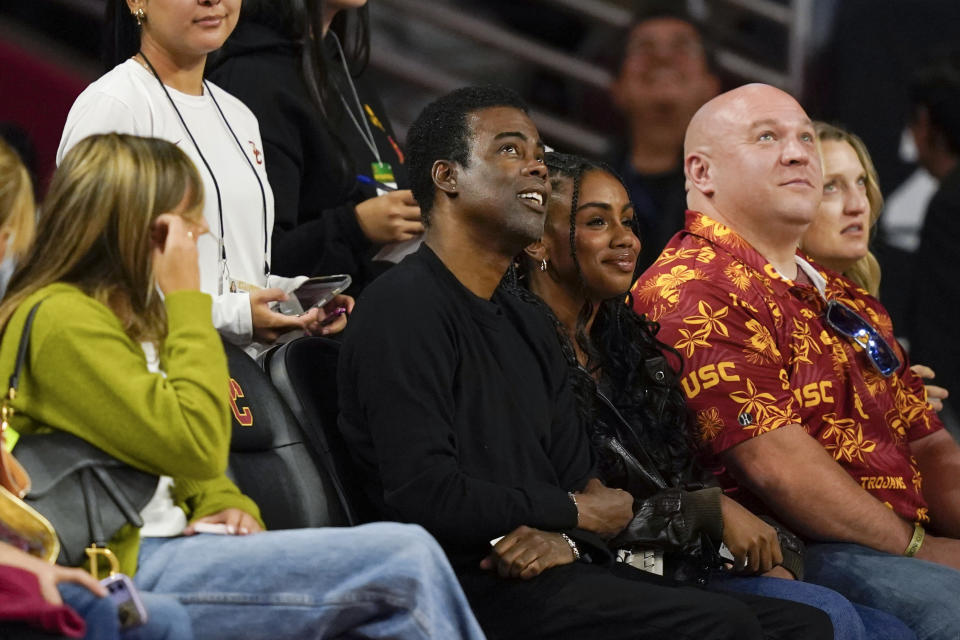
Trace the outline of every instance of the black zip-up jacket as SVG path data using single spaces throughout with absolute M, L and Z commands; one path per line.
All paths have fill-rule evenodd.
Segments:
M 381 273 L 385 265 L 371 261 L 376 249 L 363 234 L 355 215 L 356 204 L 377 194 L 375 188 L 357 183 L 358 173 L 372 177 L 371 164 L 375 159 L 339 99 L 331 99 L 325 115 L 316 106 L 302 77 L 300 46 L 265 25 L 242 21 L 212 62 L 208 75 L 216 84 L 244 102 L 258 118 L 264 149 L 264 162 L 275 199 L 275 221 L 272 236 L 272 271 L 283 276 L 346 274 L 353 276 L 353 286 L 346 292 L 356 296 L 368 282 Z M 370 108 L 365 114 L 382 160 L 391 164 L 400 188 L 407 188 L 407 178 L 399 146 L 372 83 L 363 76 L 354 79 L 360 102 Z M 332 41 L 325 42 L 324 53 L 328 70 L 357 118 L 359 114 Z

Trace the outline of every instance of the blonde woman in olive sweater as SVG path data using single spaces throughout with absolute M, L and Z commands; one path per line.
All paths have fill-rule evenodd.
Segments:
M 264 533 L 257 506 L 225 476 L 229 447 L 228 371 L 224 352 L 211 318 L 211 296 L 200 292 L 196 239 L 205 231 L 202 183 L 191 161 L 174 145 L 161 140 L 107 133 L 82 140 L 64 158 L 45 201 L 35 244 L 14 275 L 0 310 L 0 377 L 10 375 L 27 312 L 42 299 L 31 334 L 29 361 L 21 380 L 13 426 L 20 433 L 59 428 L 83 438 L 126 463 L 161 476 L 156 495 L 143 511 L 143 529 L 123 528 L 110 545 L 141 591 L 176 595 L 186 607 L 197 638 L 295 638 L 352 635 L 401 638 L 482 637 L 456 581 L 437 544 L 418 527 L 381 523 L 350 529 L 306 529 Z M 195 534 L 197 521 L 225 524 L 228 535 Z

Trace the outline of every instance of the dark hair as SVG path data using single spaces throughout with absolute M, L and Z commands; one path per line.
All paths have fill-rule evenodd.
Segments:
M 502 106 L 511 107 L 527 112 L 527 106 L 517 93 L 504 87 L 487 86 L 460 88 L 430 103 L 423 109 L 409 129 L 407 139 L 407 168 L 413 194 L 420 207 L 424 225 L 428 225 L 435 194 L 435 189 L 431 173 L 434 162 L 442 159 L 452 161 L 464 166 L 468 166 L 470 129 L 467 122 L 467 115 L 483 109 Z
M 914 109 L 914 118 L 918 107 L 925 108 L 933 126 L 944 138 L 952 154 L 960 155 L 960 50 L 939 52 L 934 59 L 914 72 L 909 87 L 909 97 Z
M 240 18 L 240 24 L 247 22 L 262 24 L 272 29 L 299 46 L 301 57 L 301 73 L 312 99 L 321 112 L 326 113 L 328 100 L 337 93 L 333 87 L 333 75 L 329 72 L 323 52 L 323 39 L 310 35 L 322 33 L 322 21 L 324 0 L 244 0 Z M 339 11 L 330 25 L 330 30 L 341 42 L 348 67 L 353 77 L 358 77 L 368 65 L 370 50 L 369 7 L 365 5 L 355 11 Z
M 140 30 L 125 0 L 107 0 L 105 7 L 104 28 L 102 46 L 102 63 L 107 71 L 137 53 L 140 48 Z
M 322 111 L 331 92 L 330 79 L 322 52 L 322 41 L 311 37 L 310 33 L 322 33 L 323 0 L 243 0 L 239 22 L 255 22 L 270 27 L 300 46 L 302 73 L 312 99 Z M 108 70 L 135 54 L 140 49 L 140 29 L 124 0 L 107 0 L 103 49 L 103 63 Z M 354 11 L 339 11 L 329 28 L 341 41 L 351 76 L 358 77 L 369 63 L 369 8 L 365 5 Z
M 589 299 L 580 310 L 574 332 L 576 343 L 587 356 L 587 367 L 580 366 L 568 333 L 547 305 L 522 285 L 528 280 L 522 276 L 530 267 L 529 259 L 523 255 L 508 280 L 516 285 L 521 297 L 542 306 L 554 322 L 563 352 L 570 367 L 579 408 L 586 422 L 594 429 L 601 428 L 592 412 L 596 385 L 592 374 L 600 371 L 608 388 L 611 402 L 623 416 L 661 472 L 670 480 L 678 479 L 692 462 L 692 435 L 685 399 L 679 383 L 683 360 L 677 350 L 655 339 L 660 326 L 633 311 L 629 292 L 600 302 L 589 336 L 585 329 L 594 309 Z M 573 155 L 549 152 L 545 159 L 554 187 L 565 179 L 573 182 L 570 213 L 570 251 L 579 275 L 580 268 L 576 252 L 576 213 L 583 176 L 594 171 L 602 171 L 622 181 L 615 171 L 603 163 Z
M 672 18 L 688 24 L 696 31 L 702 48 L 707 70 L 715 75 L 717 71 L 716 59 L 712 39 L 706 28 L 687 11 L 685 4 L 674 0 L 640 0 L 634 3 L 632 18 L 619 43 L 619 53 L 616 72 L 619 72 L 625 58 L 631 35 L 635 28 L 641 24 L 650 20 L 665 18 Z

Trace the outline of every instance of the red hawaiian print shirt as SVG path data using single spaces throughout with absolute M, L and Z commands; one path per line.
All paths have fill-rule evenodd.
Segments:
M 736 232 L 697 212 L 688 211 L 685 230 L 674 236 L 653 266 L 644 273 L 632 289 L 635 310 L 660 323 L 659 339 L 677 349 L 685 357 L 682 384 L 704 447 L 706 461 L 729 489 L 736 486 L 732 476 L 724 472 L 716 456 L 736 444 L 785 425 L 800 423 L 862 487 L 909 521 L 928 522 L 927 507 L 921 492 L 922 478 L 907 444 L 943 428 L 927 401 L 922 381 L 910 371 L 906 356 L 894 338 L 890 316 L 878 301 L 840 274 L 812 265 L 824 280 L 825 298 L 841 301 L 871 323 L 896 350 L 903 365 L 888 379 L 878 373 L 860 347 L 827 325 L 824 316 L 826 304 L 816 287 L 784 278 Z M 743 491 L 737 497 L 749 503 L 754 500 Z

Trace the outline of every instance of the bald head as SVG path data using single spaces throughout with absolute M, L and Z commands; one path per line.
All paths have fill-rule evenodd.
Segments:
M 724 93 L 707 102 L 695 113 L 688 126 L 684 143 L 684 156 L 696 149 L 713 145 L 732 129 L 747 122 L 751 117 L 759 115 L 765 111 L 764 107 L 779 107 L 795 110 L 803 114 L 803 118 L 809 123 L 811 122 L 797 101 L 787 93 L 770 85 L 756 83 L 744 85 Z
M 687 130 L 684 147 L 684 166 L 688 184 L 688 206 L 734 228 L 744 236 L 775 234 L 784 240 L 795 235 L 798 240 L 815 213 L 821 197 L 822 181 L 813 125 L 801 106 L 788 94 L 769 85 L 751 84 L 721 94 L 701 107 L 693 117 Z

